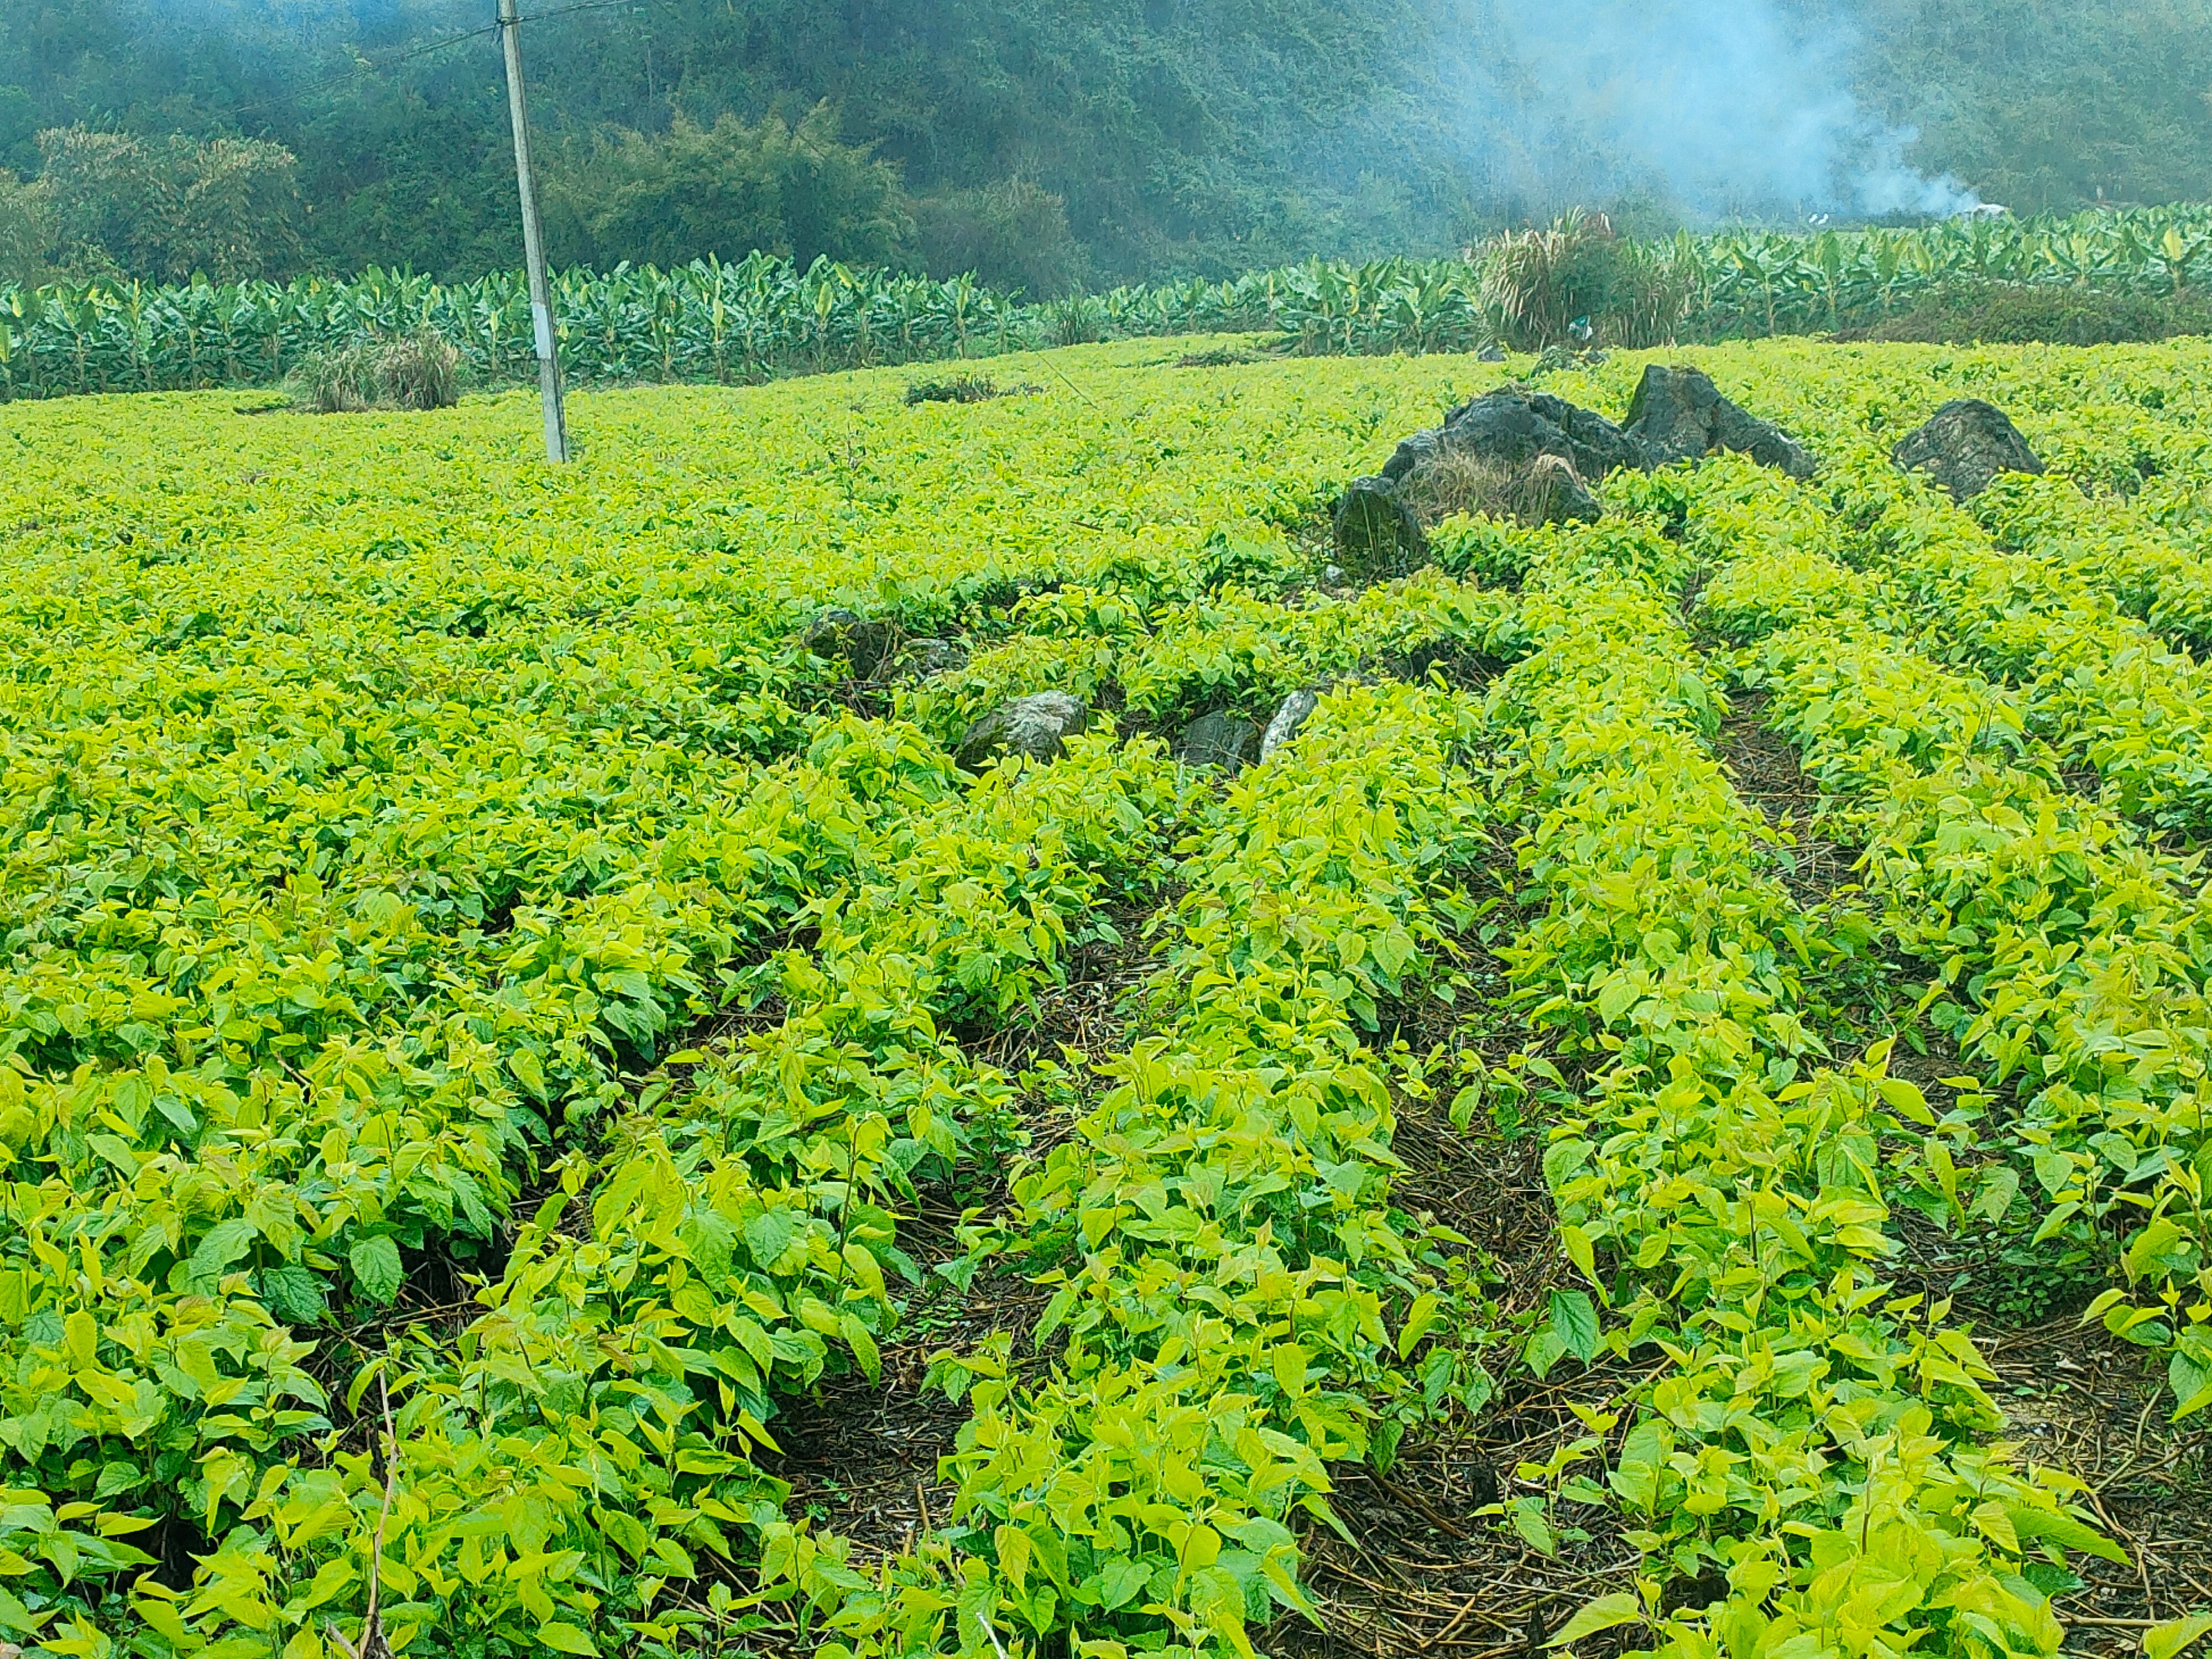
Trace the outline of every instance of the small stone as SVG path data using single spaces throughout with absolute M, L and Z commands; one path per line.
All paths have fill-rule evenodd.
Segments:
M 896 623 L 887 620 L 865 618 L 849 610 L 837 607 L 821 613 L 806 627 L 800 641 L 812 654 L 828 660 L 843 662 L 851 678 L 859 680 L 872 680 L 896 653 L 903 636 Z
M 2000 473 L 2013 472 L 2039 474 L 2046 470 L 2010 419 L 1998 408 L 1980 399 L 1956 399 L 1945 403 L 1929 421 L 1902 440 L 1891 453 L 1893 463 L 1904 470 L 1922 471 L 1958 500 L 1965 501 L 1984 491 Z
M 909 641 L 899 654 L 897 666 L 902 677 L 918 681 L 945 673 L 956 672 L 966 666 L 969 653 L 957 641 L 945 638 L 930 637 Z
M 1049 691 L 1013 699 L 973 723 L 955 751 L 959 765 L 977 771 L 1000 755 L 1019 754 L 1043 763 L 1056 759 L 1065 751 L 1065 740 L 1087 729 L 1090 712 L 1080 700 L 1065 692 Z
M 1201 714 L 1184 727 L 1172 748 L 1174 759 L 1188 766 L 1218 766 L 1233 772 L 1250 764 L 1257 755 L 1262 734 L 1255 722 L 1225 710 Z
M 1321 584 L 1326 587 L 1340 587 L 1345 586 L 1348 579 L 1346 571 L 1340 566 L 1333 563 L 1324 567 L 1320 576 Z
M 1483 346 L 1476 355 L 1476 361 L 1485 363 L 1501 363 L 1507 361 L 1507 354 L 1501 345 L 1492 342 Z
M 1318 692 L 1303 689 L 1291 694 L 1286 697 L 1268 725 L 1261 740 L 1259 757 L 1264 763 L 1290 742 L 1315 711 L 1318 700 Z

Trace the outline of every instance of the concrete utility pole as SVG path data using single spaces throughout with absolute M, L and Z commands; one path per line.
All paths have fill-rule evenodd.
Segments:
M 498 16 L 504 53 L 523 224 L 526 272 L 542 397 L 545 446 L 549 461 L 563 464 L 568 458 L 556 343 L 530 147 L 528 118 L 515 0 L 498 0 Z

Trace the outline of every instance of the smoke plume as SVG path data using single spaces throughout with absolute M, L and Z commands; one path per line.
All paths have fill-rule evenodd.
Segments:
M 1638 198 L 1701 218 L 1957 213 L 1976 204 L 1976 193 L 1955 178 L 1924 174 L 1904 160 L 1916 132 L 1885 124 L 1862 106 L 1849 88 L 1853 33 L 1840 21 L 1811 30 L 1792 29 L 1769 0 L 1499 0 L 1475 29 L 1458 33 L 1466 46 L 1453 76 L 1467 109 L 1468 164 L 1491 195 L 1542 208 Z

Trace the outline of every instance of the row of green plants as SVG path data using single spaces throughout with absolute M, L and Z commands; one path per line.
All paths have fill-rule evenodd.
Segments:
M 1937 655 L 2020 688 L 2027 728 L 2095 774 L 2119 810 L 2160 826 L 2202 834 L 2212 818 L 2212 749 L 2208 749 L 2207 712 L 2212 708 L 2212 675 L 2195 659 L 2124 612 L 2118 593 L 2137 580 L 2123 567 L 2136 557 L 2121 540 L 2059 538 L 2047 554 L 2039 537 L 2016 553 L 1997 547 L 1974 518 L 1928 484 L 1898 473 L 1883 459 L 1867 455 L 1841 465 L 1830 486 L 1847 537 L 1840 550 L 1847 560 L 1877 569 L 1911 605 Z M 1983 511 L 2018 535 L 2027 529 L 2007 508 L 2021 493 L 2014 486 Z M 2169 577 L 2197 569 L 2194 558 L 2167 562 Z
M 2126 500 L 2087 495 L 2072 478 L 2006 474 L 1972 502 L 1973 516 L 2001 549 L 2029 555 L 2093 589 L 2108 593 L 2125 615 L 2143 621 L 2154 632 L 2199 658 L 2212 649 L 2212 562 L 2171 535 L 2154 518 Z
M 1925 296 L 2006 286 L 2049 286 L 2172 296 L 2200 291 L 2212 272 L 2212 209 L 2185 204 L 2153 209 L 2017 219 L 2009 216 L 1977 216 L 1923 228 L 1820 231 L 1814 233 L 1724 232 L 1692 245 L 1701 278 L 1699 310 L 1707 337 L 1814 332 L 1860 325 L 1907 311 Z
M 1460 260 L 1308 263 L 1214 283 L 1194 278 L 1036 304 L 962 277 L 943 282 L 818 259 L 805 269 L 771 257 L 556 275 L 554 300 L 565 371 L 578 380 L 752 382 L 787 374 L 993 354 L 1104 339 L 1219 331 L 1263 336 L 1274 349 L 1345 354 L 1471 350 L 1495 341 L 1531 350 L 1596 339 L 1619 344 L 1836 330 L 1894 315 L 1960 287 L 2049 286 L 2116 294 L 2191 295 L 2212 278 L 2212 212 L 2185 205 L 2063 219 L 1980 219 L 1914 229 L 1722 234 L 1645 246 L 1617 239 L 1601 219 L 1575 216 L 1548 229 L 1508 235 Z M 497 274 L 461 285 L 374 269 L 350 281 L 0 285 L 0 398 L 276 384 L 327 355 L 426 329 L 443 337 L 483 384 L 516 383 L 535 374 L 527 294 L 519 275 Z
M 1656 1374 L 1620 1395 L 1553 1468 L 1519 1471 L 1554 1517 L 1613 1510 L 1642 1560 L 1632 1586 L 1584 1607 L 1554 1640 L 1630 1626 L 1630 1645 L 1686 1659 L 1771 1651 L 2056 1653 L 2063 1636 L 2047 1595 L 2066 1549 L 2110 1554 L 2066 1476 L 2021 1467 L 1985 1443 L 2004 1420 L 1984 1387 L 1992 1374 L 1946 1303 L 1894 1285 L 1886 1146 L 1929 1110 L 1917 1088 L 1887 1074 L 1888 1042 L 1838 1060 L 1817 1029 L 1808 982 L 1867 944 L 1849 915 L 1799 909 L 1775 874 L 1777 833 L 1739 799 L 1710 746 L 1726 702 L 1698 661 L 1674 603 L 1696 560 L 1652 518 L 1564 537 L 1533 552 L 1524 624 L 1540 647 L 1500 680 L 1491 705 L 1522 830 L 1518 849 L 1527 928 L 1504 952 L 1527 1018 L 1581 1060 L 1589 1082 L 1571 1091 L 1533 1065 L 1491 1074 L 1491 1089 L 1543 1091 L 1557 1113 L 1545 1159 L 1566 1253 L 1600 1309 L 1599 1353 L 1664 1357 Z M 1664 508 L 1670 477 L 1644 504 Z
M 1430 659 L 1459 651 L 1481 661 L 1510 659 L 1525 648 L 1511 596 L 1432 568 L 1391 586 L 1367 589 L 1340 603 L 1285 604 L 1280 596 L 1235 586 L 1194 596 L 1160 592 L 1137 570 L 1119 573 L 1129 589 L 1072 588 L 1027 602 L 1019 614 L 1023 635 L 979 653 L 962 673 L 943 677 L 911 701 L 916 719 L 949 735 L 1006 697 L 1058 686 L 1090 698 L 1109 688 L 1123 700 L 1129 719 L 1155 730 L 1173 731 L 1201 710 L 1231 708 L 1263 724 L 1290 693 L 1365 672 L 1413 669 L 1418 653 Z
M 829 1616 L 824 1654 L 991 1653 L 997 1622 L 1024 1651 L 1253 1653 L 1249 1627 L 1313 1611 L 1299 1577 L 1295 1528 L 1330 1525 L 1328 1462 L 1364 1458 L 1386 1469 L 1402 1436 L 1455 1405 L 1480 1407 L 1493 1386 L 1481 1359 L 1495 1324 L 1482 1261 L 1465 1240 L 1394 1198 L 1393 1090 L 1419 1067 L 1373 1045 L 1378 1002 L 1412 995 L 1448 966 L 1448 936 L 1468 921 L 1458 880 L 1485 837 L 1484 805 L 1462 766 L 1474 709 L 1443 689 L 1395 686 L 1333 692 L 1288 750 L 1201 805 L 1174 869 L 1184 893 L 1165 921 L 1140 1030 L 1128 1051 L 1097 1061 L 1102 1091 L 1075 1116 L 1069 1139 L 1016 1170 L 1007 1209 L 972 1237 L 969 1262 L 1013 1265 L 1054 1291 L 1016 1360 L 1006 1336 L 936 1357 L 930 1379 L 971 1413 L 941 1471 L 957 1488 L 944 1529 L 854 1585 L 833 1574 L 838 1551 L 795 1524 L 763 1559 L 764 1596 L 799 1595 Z
M 1840 802 L 1826 830 L 1865 849 L 1858 869 L 1888 939 L 1931 974 L 1925 1010 L 1984 1080 L 1939 1120 L 1929 1115 L 1922 1175 L 1948 1227 L 1995 1226 L 2007 1250 L 1991 1266 L 2093 1274 L 2109 1286 L 2089 1307 L 2115 1334 L 2166 1356 L 2175 1416 L 2212 1407 L 2212 1226 L 2204 1201 L 2212 1152 L 2205 1120 L 2212 927 L 2187 863 L 2152 849 L 2127 820 L 2067 786 L 2062 756 L 2033 737 L 2025 696 L 1930 661 L 1895 630 L 1901 612 L 1834 555 L 1850 538 L 1822 504 L 1770 480 L 1699 480 L 1692 541 L 1721 564 L 1698 601 L 1704 622 L 1741 647 L 1734 672 L 1768 699 L 1762 718 L 1796 744 L 1809 774 Z

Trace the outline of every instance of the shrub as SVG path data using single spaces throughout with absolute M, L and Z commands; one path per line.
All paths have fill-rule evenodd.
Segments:
M 1052 302 L 1047 308 L 1047 332 L 1051 343 L 1060 346 L 1092 343 L 1107 337 L 1109 319 L 1103 303 L 1093 297 L 1077 293 Z
M 613 265 L 626 258 L 671 268 L 710 254 L 734 261 L 759 248 L 791 258 L 803 269 L 819 256 L 848 263 L 897 264 L 905 257 L 913 228 L 896 168 L 862 146 L 842 142 L 834 110 L 823 103 L 793 124 L 773 113 L 752 126 L 727 113 L 707 128 L 678 116 L 664 133 L 611 130 L 586 155 L 574 155 L 548 177 L 547 220 L 556 261 Z
M 370 359 L 375 347 L 365 342 L 334 350 L 314 353 L 304 359 L 287 380 L 286 390 L 293 407 L 308 412 L 324 414 L 359 412 L 374 407 L 376 398 L 375 381 Z
M 1048 299 L 1078 291 L 1087 271 L 1087 253 L 1071 229 L 1062 198 L 1025 179 L 1015 179 L 921 198 L 914 204 L 917 240 L 927 270 L 941 277 L 969 271 L 991 287 L 1021 289 L 1035 299 Z
M 988 400 L 1004 395 L 989 377 L 978 374 L 961 374 L 945 380 L 927 380 L 908 386 L 903 398 L 908 405 L 930 403 L 971 404 Z
M 297 265 L 301 251 L 296 160 L 283 146 L 257 139 L 219 138 L 201 142 L 180 134 L 159 138 L 75 127 L 41 131 L 37 141 L 44 164 L 36 186 L 63 264 L 76 272 L 115 270 L 179 282 L 201 270 L 220 281 L 269 277 Z
M 45 193 L 34 185 L 26 185 L 10 172 L 0 168 L 0 283 L 38 283 L 51 277 L 43 258 L 52 240 L 50 209 Z
M 2212 301 L 2194 293 L 2153 295 L 2111 292 L 2072 285 L 1990 283 L 1960 284 L 1936 291 L 1906 313 L 1836 332 L 1837 340 L 1954 343 L 2055 343 L 2083 346 L 2148 341 L 2212 332 Z
M 459 402 L 462 365 L 459 350 L 434 331 L 420 330 L 385 344 L 379 350 L 376 377 L 381 401 L 396 409 L 422 411 L 451 407 Z
M 1700 289 L 1696 252 L 1676 244 L 1653 245 L 1625 242 L 1616 244 L 1615 276 L 1607 309 L 1600 315 L 1598 332 L 1606 343 L 1630 349 L 1640 349 L 1674 343 Z

